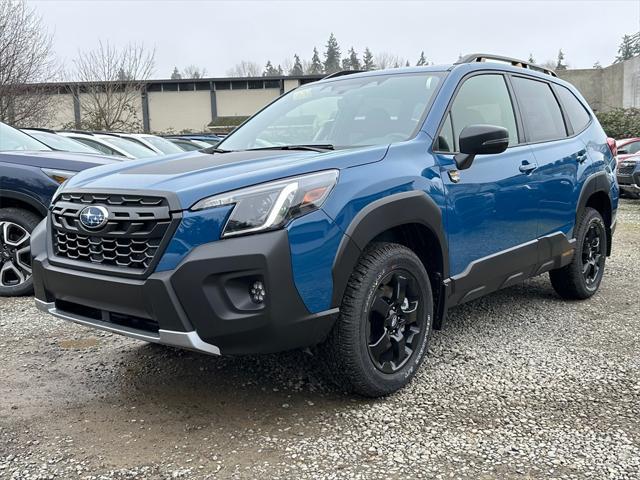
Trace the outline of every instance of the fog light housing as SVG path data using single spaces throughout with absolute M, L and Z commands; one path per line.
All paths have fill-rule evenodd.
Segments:
M 249 292 L 252 301 L 257 304 L 262 304 L 264 301 L 266 295 L 266 291 L 264 285 L 262 281 L 255 281 L 251 286 Z

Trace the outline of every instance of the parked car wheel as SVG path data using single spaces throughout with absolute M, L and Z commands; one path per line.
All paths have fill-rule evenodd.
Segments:
M 413 377 L 425 356 L 432 326 L 433 302 L 429 277 L 420 259 L 409 249 L 401 245 L 389 243 L 375 244 L 364 252 L 350 279 L 342 302 L 340 315 L 328 339 L 321 347 L 325 362 L 333 381 L 346 390 L 366 396 L 377 397 L 391 393 L 405 386 Z
M 41 220 L 38 216 L 29 211 L 17 208 L 1 208 L 0 213 L 0 296 L 5 297 L 27 295 L 33 293 L 30 246 L 31 233 Z
M 599 288 L 604 272 L 607 249 L 607 236 L 604 222 L 599 212 L 592 208 L 586 208 L 576 228 L 576 248 L 572 262 L 564 267 L 550 272 L 551 283 L 556 292 L 565 299 L 585 299 L 591 297 Z

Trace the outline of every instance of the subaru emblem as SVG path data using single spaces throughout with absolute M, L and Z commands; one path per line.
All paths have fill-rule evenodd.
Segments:
M 107 209 L 101 206 L 88 206 L 81 211 L 79 216 L 80 222 L 85 228 L 94 230 L 103 227 L 107 223 L 108 219 L 108 213 Z

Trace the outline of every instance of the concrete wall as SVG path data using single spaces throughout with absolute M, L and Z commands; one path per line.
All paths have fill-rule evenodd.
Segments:
M 148 92 L 149 114 L 149 129 L 153 132 L 179 132 L 186 130 L 201 132 L 206 130 L 208 124 L 212 121 L 211 102 L 211 91 L 201 90 L 203 91 L 161 92 Z
M 280 89 L 260 89 L 252 90 L 249 89 L 245 90 L 216 90 L 217 116 L 226 117 L 248 116 L 253 114 L 260 109 L 278 97 L 280 94 Z
M 73 94 L 51 94 L 49 96 L 50 106 L 52 115 L 47 123 L 46 127 L 56 129 L 68 128 L 70 126 L 74 126 L 75 120 L 73 98 Z
M 624 108 L 635 107 L 640 107 L 640 56 L 637 56 L 629 60 L 623 62 L 624 69 L 623 76 L 622 103 Z
M 581 93 L 593 109 L 597 111 L 605 111 L 618 108 L 640 107 L 640 55 L 624 62 L 619 63 L 600 69 L 582 69 L 558 71 L 559 77 L 573 84 Z

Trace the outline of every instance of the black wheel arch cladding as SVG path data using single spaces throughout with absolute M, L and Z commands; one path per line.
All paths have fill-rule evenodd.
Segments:
M 448 249 L 440 207 L 423 191 L 407 191 L 387 196 L 372 202 L 362 209 L 354 218 L 347 228 L 339 247 L 332 268 L 333 283 L 332 306 L 339 306 L 348 282 L 362 252 L 371 241 L 381 234 L 396 227 L 411 224 L 419 224 L 430 230 L 437 239 L 442 253 L 442 272 L 438 272 L 444 279 L 449 276 Z

